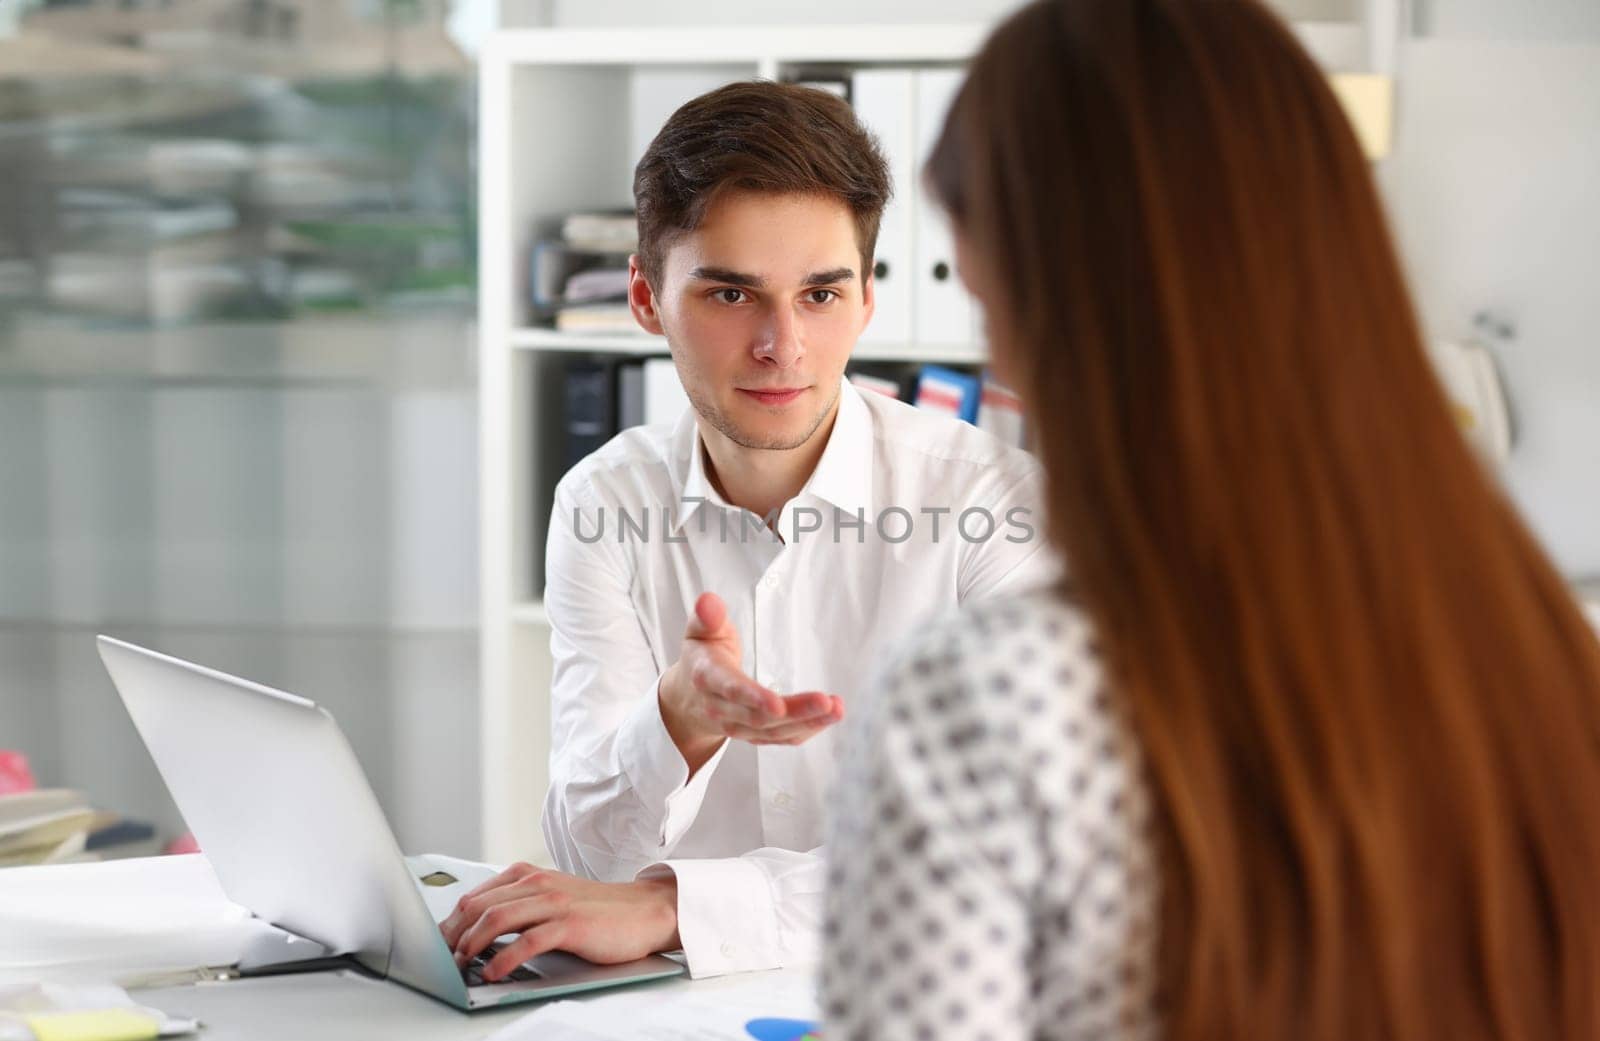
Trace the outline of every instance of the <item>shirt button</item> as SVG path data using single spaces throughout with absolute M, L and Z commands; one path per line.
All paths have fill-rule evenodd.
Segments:
M 761 584 L 764 588 L 773 589 L 778 585 L 779 581 L 778 575 L 770 571 L 761 578 Z
M 788 792 L 779 792 L 773 798 L 773 805 L 779 809 L 787 809 L 791 807 L 793 803 L 793 798 Z
M 720 953 L 726 958 L 732 959 L 736 952 L 735 946 L 729 942 L 724 942 L 720 948 Z

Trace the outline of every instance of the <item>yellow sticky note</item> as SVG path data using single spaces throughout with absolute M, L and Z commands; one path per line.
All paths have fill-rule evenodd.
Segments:
M 1391 147 L 1393 128 L 1393 80 L 1386 76 L 1370 74 L 1336 74 L 1330 77 L 1332 88 L 1352 124 L 1368 160 L 1377 160 L 1387 155 Z
M 160 1025 L 156 1019 L 141 1011 L 124 1007 L 90 1011 L 43 1013 L 28 1016 L 25 1021 L 38 1041 L 147 1041 L 158 1037 Z

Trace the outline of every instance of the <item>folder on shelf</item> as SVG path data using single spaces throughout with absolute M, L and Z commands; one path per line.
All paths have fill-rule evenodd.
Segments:
M 874 266 L 875 313 L 859 340 L 865 343 L 911 344 L 912 340 L 912 270 L 913 264 L 912 221 L 919 189 L 915 159 L 914 126 L 915 119 L 913 71 L 905 69 L 862 69 L 854 74 L 851 94 L 858 119 L 880 142 L 892 180 L 893 194 L 881 217 Z
M 613 409 L 614 397 L 612 365 L 605 362 L 575 361 L 568 364 L 565 376 L 565 443 L 563 457 L 567 469 L 609 441 L 615 431 Z
M 644 422 L 651 425 L 675 422 L 690 405 L 689 399 L 683 389 L 675 364 L 671 358 L 651 358 L 643 362 L 643 404 Z
M 977 425 L 1006 443 L 1015 447 L 1025 447 L 1026 430 L 1021 400 L 1015 392 L 986 376 L 982 383 L 978 410 Z
M 976 423 L 981 393 L 981 380 L 976 376 L 939 366 L 927 365 L 921 370 L 914 403 L 918 408 Z
M 898 399 L 901 395 L 901 388 L 898 382 L 885 377 L 863 373 L 851 373 L 848 377 L 851 384 L 861 389 L 882 394 L 889 397 Z
M 956 273 L 953 240 L 946 216 L 937 204 L 924 194 L 915 208 L 914 247 L 914 341 L 919 345 L 967 345 L 974 341 L 975 324 L 972 303 Z M 957 69 L 928 69 L 916 71 L 916 168 L 920 171 L 936 141 L 963 74 Z
M 616 414 L 618 430 L 625 430 L 645 423 L 644 364 L 641 360 L 629 360 L 619 364 L 616 374 L 617 408 Z

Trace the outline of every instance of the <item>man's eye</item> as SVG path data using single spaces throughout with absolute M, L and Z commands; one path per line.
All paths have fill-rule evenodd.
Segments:
M 831 302 L 839 296 L 837 291 L 830 289 L 818 289 L 812 291 L 810 295 L 812 303 L 819 304 L 825 304 Z
M 733 288 L 724 288 L 716 290 L 713 294 L 714 298 L 721 302 L 729 304 L 738 304 L 744 297 L 745 293 L 741 290 Z

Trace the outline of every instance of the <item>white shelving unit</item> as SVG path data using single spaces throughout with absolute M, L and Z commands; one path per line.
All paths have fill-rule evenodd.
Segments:
M 631 176 L 637 160 L 666 117 L 687 99 L 727 82 L 752 78 L 787 79 L 793 73 L 883 67 L 958 66 L 976 50 L 989 27 L 974 25 L 793 26 L 503 31 L 489 40 L 480 65 L 480 430 L 482 690 L 481 763 L 484 856 L 491 861 L 546 860 L 539 822 L 548 773 L 549 624 L 536 586 L 547 520 L 540 505 L 559 472 L 561 367 L 576 354 L 665 355 L 665 340 L 645 335 L 584 335 L 533 326 L 525 301 L 527 247 L 569 211 L 631 206 Z M 1301 38 L 1331 72 L 1360 72 L 1381 44 L 1358 22 L 1298 25 Z M 983 351 L 977 346 L 862 345 L 853 356 L 859 360 L 978 364 Z

